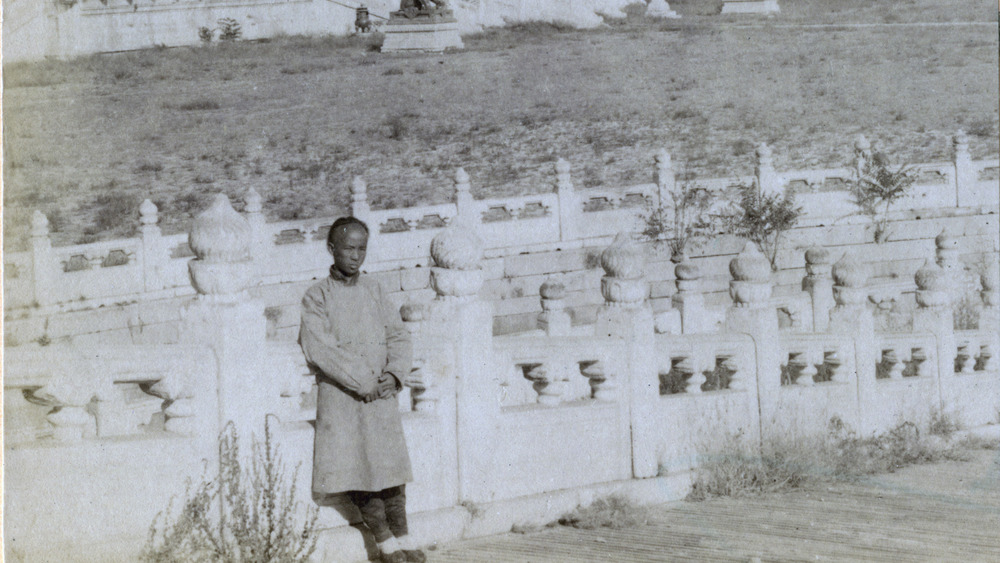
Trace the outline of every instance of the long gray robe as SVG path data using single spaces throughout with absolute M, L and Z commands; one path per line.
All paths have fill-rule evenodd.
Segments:
M 412 481 L 411 469 L 396 398 L 380 399 L 365 404 L 360 398 L 383 373 L 390 373 L 401 383 L 411 369 L 412 353 L 410 337 L 399 315 L 377 282 L 360 275 L 348 278 L 332 267 L 330 276 L 311 287 L 304 296 L 299 341 L 308 362 L 317 369 L 318 394 L 312 481 L 314 493 L 328 494 L 351 490 L 376 491 Z

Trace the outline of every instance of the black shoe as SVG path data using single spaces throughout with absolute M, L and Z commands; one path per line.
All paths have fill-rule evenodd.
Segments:
M 407 562 L 412 563 L 425 563 L 427 560 L 426 556 L 421 550 L 418 549 L 414 550 L 403 550 Z
M 381 563 L 407 563 L 408 559 L 406 554 L 402 550 L 398 550 L 391 553 L 387 553 L 383 552 L 380 556 Z

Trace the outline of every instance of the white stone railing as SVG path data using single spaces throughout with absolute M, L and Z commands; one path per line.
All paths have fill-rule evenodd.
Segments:
M 616 397 L 616 386 L 620 379 L 620 361 L 613 342 L 595 337 L 557 336 L 543 337 L 499 337 L 494 340 L 494 351 L 499 372 L 500 398 L 503 407 L 535 403 L 548 406 L 584 399 L 610 400 Z
M 468 176 L 459 168 L 455 178 L 456 202 L 400 209 L 372 210 L 367 201 L 367 186 L 358 178 L 352 187 L 352 214 L 369 223 L 376 239 L 367 258 L 369 272 L 427 265 L 430 240 L 458 216 L 475 226 L 485 245 L 487 256 L 504 256 L 539 250 L 567 249 L 607 241 L 620 230 L 639 230 L 639 213 L 643 205 L 654 204 L 677 185 L 669 157 L 665 153 L 657 156 L 653 183 L 621 188 L 575 190 L 567 161 L 557 162 L 554 193 L 476 200 L 471 197 Z M 5 253 L 8 292 L 5 307 L 82 307 L 191 293 L 185 265 L 191 254 L 182 234 L 164 236 L 159 232 L 157 207 L 147 201 L 142 205 L 139 238 L 53 248 L 49 241 L 47 220 L 38 213 L 34 217 L 29 251 Z M 333 218 L 264 223 L 259 194 L 247 193 L 247 215 L 253 231 L 253 253 L 265 284 L 300 281 L 321 275 L 328 266 L 324 237 Z M 741 182 L 757 181 L 767 191 L 795 190 L 805 213 L 799 226 L 829 225 L 835 222 L 864 222 L 846 189 L 852 171 L 848 168 L 775 172 L 769 147 L 758 147 L 758 162 L 754 176 L 696 180 L 710 190 L 721 191 Z M 998 159 L 971 161 L 966 144 L 957 141 L 954 161 L 914 165 L 920 177 L 913 194 L 897 205 L 901 209 L 956 208 L 988 208 L 1000 204 L 997 175 Z M 822 187 L 828 184 L 837 186 L 831 191 Z
M 823 334 L 795 334 L 783 333 L 780 344 L 780 354 L 783 370 L 789 375 L 783 383 L 804 386 L 808 386 L 830 382 L 837 383 L 844 383 L 850 380 L 848 373 L 850 361 L 854 354 L 854 343 L 852 339 L 841 335 Z
M 936 357 L 937 342 L 933 334 L 922 333 L 894 334 L 878 334 L 876 378 L 895 380 L 907 377 L 939 377 L 937 371 L 938 365 Z
M 833 264 L 831 254 L 815 247 L 806 252 L 807 273 L 801 294 L 774 298 L 775 275 L 763 255 L 750 244 L 729 263 L 731 299 L 721 324 L 696 322 L 704 312 L 698 270 L 685 261 L 676 266 L 678 297 L 665 317 L 652 315 L 644 247 L 624 232 L 599 257 L 604 276 L 589 290 L 603 297 L 593 326 L 572 326 L 565 306 L 566 288 L 555 279 L 541 282 L 538 330 L 521 336 L 492 336 L 492 303 L 481 299 L 484 248 L 475 229 L 455 223 L 429 241 L 433 301 L 403 306 L 400 315 L 413 336 L 415 361 L 399 403 L 416 479 L 406 490 L 414 511 L 437 511 L 630 480 L 684 474 L 705 456 L 739 444 L 750 449 L 792 437 L 822 434 L 835 416 L 863 436 L 886 432 L 905 420 L 926 428 L 934 411 L 943 411 L 970 427 L 994 422 L 1000 405 L 1000 374 L 995 367 L 997 299 L 995 274 L 982 276 L 980 330 L 955 332 L 950 304 L 956 272 L 949 268 L 957 251 L 946 236 L 938 237 L 937 252 L 914 276 L 917 305 L 912 330 L 884 333 L 874 330 L 869 266 L 849 253 Z M 219 196 L 192 227 L 189 273 L 199 295 L 182 304 L 180 344 L 123 347 L 19 346 L 4 356 L 7 426 L 6 480 L 11 493 L 10 533 L 35 558 L 86 540 L 90 546 L 146 536 L 149 522 L 176 491 L 159 490 L 167 474 L 178 483 L 216 453 L 215 436 L 231 422 L 243 436 L 258 435 L 265 419 L 276 414 L 289 462 L 308 468 L 312 450 L 313 378 L 296 344 L 268 342 L 262 300 L 247 292 L 261 276 L 248 256 L 259 232 Z M 793 330 L 779 330 L 778 309 L 793 303 L 810 311 Z M 44 498 L 72 499 L 71 522 L 44 508 Z M 95 533 L 87 522 L 112 522 L 110 512 L 141 515 Z M 125 480 L 129 490 L 156 491 L 152 497 L 119 492 Z M 348 523 L 328 514 L 328 527 Z M 152 431 L 161 439 L 154 441 L 136 437 Z M 163 416 L 165 433 L 153 421 Z M 306 473 L 299 490 L 308 492 Z
M 751 388 L 755 379 L 755 355 L 752 342 L 745 337 L 733 334 L 693 334 L 689 335 L 660 335 L 656 336 L 657 366 L 660 382 L 660 395 L 672 394 L 667 379 L 673 376 L 683 377 L 683 394 L 690 394 L 728 390 L 745 391 Z M 711 381 L 707 379 L 719 372 L 721 376 Z
M 214 360 L 208 347 L 180 346 L 148 346 L 108 347 L 92 352 L 63 345 L 10 347 L 4 357 L 4 390 L 9 402 L 6 411 L 8 429 L 8 445 L 34 442 L 41 437 L 50 436 L 58 442 L 77 442 L 85 438 L 105 438 L 143 434 L 155 414 L 162 412 L 166 418 L 164 429 L 184 433 L 188 425 L 184 419 L 194 414 L 186 408 L 192 379 L 214 376 Z M 39 421 L 37 406 L 43 410 L 47 424 L 20 426 L 18 421 Z
M 956 331 L 955 337 L 956 349 L 956 375 L 968 375 L 980 373 L 992 373 L 998 371 L 997 348 L 998 332 L 995 327 L 987 327 L 972 331 Z

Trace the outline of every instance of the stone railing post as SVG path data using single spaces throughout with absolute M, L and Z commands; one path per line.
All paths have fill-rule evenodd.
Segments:
M 662 208 L 664 205 L 672 202 L 672 195 L 676 188 L 676 180 L 672 164 L 671 155 L 666 150 L 662 150 L 655 155 L 655 163 L 654 180 L 657 186 L 658 196 L 658 205 Z
M 436 372 L 432 367 L 429 356 L 430 348 L 424 326 L 427 320 L 427 309 L 425 305 L 416 303 L 406 303 L 400 309 L 401 317 L 410 333 L 413 344 L 414 355 L 413 366 L 411 372 L 404 383 L 410 390 L 413 410 L 419 412 L 433 412 L 437 410 L 437 404 L 441 397 L 440 386 L 435 379 Z
M 559 215 L 560 241 L 574 241 L 578 236 L 577 222 L 581 220 L 580 215 L 582 211 L 571 177 L 571 168 L 569 162 L 560 157 L 555 164 L 557 197 L 559 206 Z
M 455 190 L 455 197 L 458 219 L 465 222 L 468 227 L 473 228 L 478 222 L 475 213 L 475 209 L 474 200 L 471 191 L 470 179 L 464 168 L 458 168 L 455 174 L 454 182 Z
M 934 333 L 937 346 L 937 355 L 936 375 L 942 410 L 948 408 L 951 402 L 951 395 L 949 385 L 955 374 L 955 363 L 957 352 L 952 305 L 953 295 L 948 274 L 936 261 L 927 260 L 914 276 L 917 287 L 916 297 L 918 308 L 914 313 L 913 324 L 914 331 Z
M 431 244 L 431 256 L 435 265 L 431 271 L 431 284 L 438 295 L 431 306 L 427 330 L 433 333 L 447 335 L 454 361 L 453 378 L 458 461 L 458 499 L 476 502 L 488 500 L 491 494 L 491 482 L 495 477 L 496 462 L 492 445 L 497 436 L 500 411 L 492 342 L 492 306 L 477 295 L 483 284 L 483 243 L 473 229 L 461 223 L 454 223 L 436 235 Z
M 57 284 L 56 279 L 58 275 L 58 266 L 55 261 L 49 236 L 49 222 L 46 216 L 41 212 L 36 210 L 32 215 L 30 237 L 30 244 L 32 260 L 33 284 L 33 293 L 35 303 L 40 306 L 50 305 L 56 302 L 55 288 Z
M 216 398 L 214 425 L 210 428 L 201 428 L 214 438 L 230 420 L 240 435 L 248 439 L 253 436 L 263 439 L 266 414 L 280 414 L 281 381 L 269 376 L 266 353 L 266 324 L 263 303 L 249 296 L 247 289 L 256 283 L 254 263 L 250 255 L 252 243 L 250 226 L 247 220 L 235 211 L 224 194 L 217 194 L 209 207 L 195 218 L 189 234 L 189 244 L 196 256 L 189 263 L 189 271 L 198 296 L 182 309 L 182 339 L 196 344 L 207 345 L 214 351 L 217 362 L 214 382 L 203 372 L 191 384 L 192 405 L 205 409 L 211 408 L 211 401 L 200 396 L 206 393 Z M 209 413 L 199 412 L 194 415 L 199 419 L 209 419 Z
M 746 368 L 753 369 L 756 385 L 747 379 L 747 387 L 757 390 L 756 396 L 761 417 L 759 429 L 762 440 L 766 436 L 764 428 L 775 424 L 775 403 L 780 383 L 781 364 L 778 316 L 770 301 L 772 290 L 772 273 L 769 261 L 752 242 L 747 242 L 742 250 L 730 263 L 729 268 L 732 279 L 730 283 L 730 294 L 734 302 L 727 311 L 725 323 L 727 331 L 749 335 L 754 341 L 756 353 L 756 364 Z
M 250 229 L 251 248 L 250 253 L 253 260 L 257 267 L 256 275 L 260 276 L 266 272 L 269 261 L 271 247 L 266 230 L 266 219 L 263 212 L 262 199 L 259 193 L 255 189 L 249 188 L 244 196 L 246 219 Z
M 972 162 L 969 146 L 968 137 L 963 130 L 959 130 L 953 138 L 953 162 L 955 169 L 955 205 L 959 207 L 969 206 L 976 202 L 975 186 L 977 182 L 977 174 Z
M 759 189 L 762 194 L 776 194 L 781 193 L 782 189 L 780 179 L 773 166 L 773 150 L 765 143 L 760 143 L 755 152 L 757 160 L 755 168 L 755 179 Z
M 867 163 L 872 157 L 871 144 L 863 134 L 859 134 L 854 143 L 854 163 L 855 173 L 859 176 L 861 176 Z
M 821 247 L 812 247 L 805 252 L 805 259 L 807 275 L 803 278 L 802 287 L 811 297 L 813 332 L 824 332 L 829 328 L 830 312 L 835 304 L 833 293 L 833 282 L 831 276 L 832 268 L 829 251 Z
M 681 322 L 681 329 L 683 334 L 690 334 L 711 332 L 711 328 L 706 321 L 704 302 L 704 297 L 701 291 L 701 273 L 699 267 L 685 255 L 680 263 L 675 266 L 675 274 L 677 291 L 671 298 L 672 305 L 679 311 Z
M 158 224 L 158 209 L 149 199 L 145 199 L 140 206 L 140 235 L 142 246 L 142 258 L 143 288 L 146 293 L 164 289 L 164 283 L 162 274 L 163 268 L 169 257 L 162 240 L 162 234 Z
M 563 336 L 570 334 L 571 320 L 569 313 L 565 309 L 565 303 L 566 289 L 564 285 L 553 280 L 547 280 L 540 287 L 539 291 L 542 310 L 537 319 L 538 328 L 545 331 L 548 336 Z
M 367 196 L 367 184 L 363 178 L 359 176 L 354 176 L 351 187 L 351 215 L 367 223 L 370 223 L 371 211 Z M 369 225 L 369 228 L 375 229 L 376 225 Z
M 626 233 L 620 233 L 611 245 L 602 252 L 600 261 L 606 275 L 601 279 L 601 291 L 606 303 L 599 309 L 595 326 L 596 336 L 620 339 L 625 350 L 624 356 L 627 368 L 624 375 L 623 390 L 630 405 L 629 420 L 632 430 L 632 476 L 639 478 L 656 476 L 658 469 L 658 461 L 652 438 L 657 431 L 652 422 L 652 414 L 659 396 L 653 315 L 647 301 L 649 289 L 645 276 L 645 249 Z
M 829 313 L 829 331 L 836 334 L 850 335 L 854 341 L 855 363 L 860 401 L 872 400 L 876 376 L 876 364 L 881 361 L 881 351 L 875 334 L 873 313 L 868 304 L 868 280 L 871 274 L 871 269 L 869 265 L 860 261 L 853 253 L 847 252 L 833 266 L 831 271 L 834 282 L 833 292 L 836 305 Z M 855 418 L 852 422 L 856 422 L 863 431 L 868 423 L 864 420 L 865 413 L 860 402 L 844 412 L 851 412 Z
M 959 259 L 960 251 L 957 238 L 946 228 L 939 233 L 935 239 L 936 252 L 935 253 L 935 261 L 944 271 L 945 275 L 949 277 L 952 283 L 957 283 L 961 281 L 959 272 L 963 269 Z

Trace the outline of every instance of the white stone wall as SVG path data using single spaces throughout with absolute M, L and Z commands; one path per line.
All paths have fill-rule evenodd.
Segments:
M 478 296 L 483 250 L 449 252 L 437 243 L 432 270 L 436 299 L 402 313 L 414 336 L 417 370 L 399 399 L 416 479 L 408 488 L 414 533 L 422 543 L 509 530 L 512 524 L 554 519 L 574 504 L 616 490 L 645 495 L 646 502 L 682 498 L 691 469 L 707 456 L 823 433 L 832 417 L 864 436 L 889 430 L 904 420 L 926 429 L 931 414 L 937 410 L 971 426 L 994 423 L 1000 403 L 996 282 L 984 282 L 979 330 L 955 332 L 947 297 L 954 291 L 948 237 L 941 237 L 915 276 L 919 307 L 912 328 L 889 332 L 874 330 L 869 265 L 849 256 L 832 265 L 832 283 L 824 289 L 836 299 L 799 293 L 817 315 L 830 317 L 829 330 L 814 330 L 815 318 L 779 329 L 776 308 L 781 302 L 768 296 L 777 281 L 760 254 L 746 248 L 729 262 L 733 301 L 725 308 L 725 324 L 694 332 L 652 315 L 641 247 L 623 236 L 601 253 L 602 277 L 585 290 L 601 297 L 595 325 L 573 329 L 553 322 L 546 330 L 526 335 L 492 336 L 492 305 Z M 309 502 L 311 379 L 294 342 L 267 342 L 262 300 L 244 292 L 248 226 L 224 201 L 213 203 L 213 217 L 233 232 L 217 249 L 200 238 L 192 265 L 200 295 L 181 312 L 178 343 L 20 346 L 5 351 L 6 555 L 20 560 L 132 561 L 146 537 L 148 523 L 174 494 L 182 494 L 184 476 L 199 479 L 206 463 L 211 467 L 215 436 L 232 419 L 244 437 L 258 433 L 266 414 L 279 418 L 277 439 L 289 468 L 302 462 L 299 485 L 302 502 Z M 359 535 L 334 510 L 322 509 L 323 546 L 316 560 L 349 561 L 365 557 Z M 720 363 L 733 373 L 726 388 L 702 390 L 704 375 Z M 680 393 L 662 394 L 661 379 L 676 369 L 689 375 Z M 551 285 L 544 291 L 547 312 L 563 309 L 555 303 L 567 297 Z M 517 379 L 530 379 L 514 401 L 507 394 Z M 691 298 L 683 301 L 684 315 L 705 313 Z M 448 244 L 464 246 L 473 233 L 451 234 Z M 158 412 L 145 403 L 157 402 L 166 423 L 146 424 Z M 814 267 L 814 276 L 831 278 L 830 269 Z M 831 370 L 831 380 L 817 379 L 820 367 Z M 781 382 L 782 369 L 792 369 L 792 380 Z
M 11 0 L 4 3 L 4 57 L 6 61 L 37 60 L 46 57 L 66 58 L 94 53 L 147 48 L 159 45 L 172 46 L 199 44 L 198 29 L 203 26 L 214 28 L 219 18 L 233 18 L 241 24 L 245 40 L 279 35 L 346 35 L 354 32 L 355 9 L 362 3 L 357 0 L 216 0 L 205 2 L 186 0 L 110 0 L 106 5 L 94 0 L 71 2 L 37 2 L 30 0 Z M 531 21 L 557 22 L 583 28 L 595 27 L 603 23 L 602 15 L 623 17 L 622 7 L 629 2 L 622 0 L 453 0 L 452 5 L 464 34 L 479 31 L 484 28 Z M 399 5 L 398 0 L 365 0 L 375 22 L 384 21 Z

